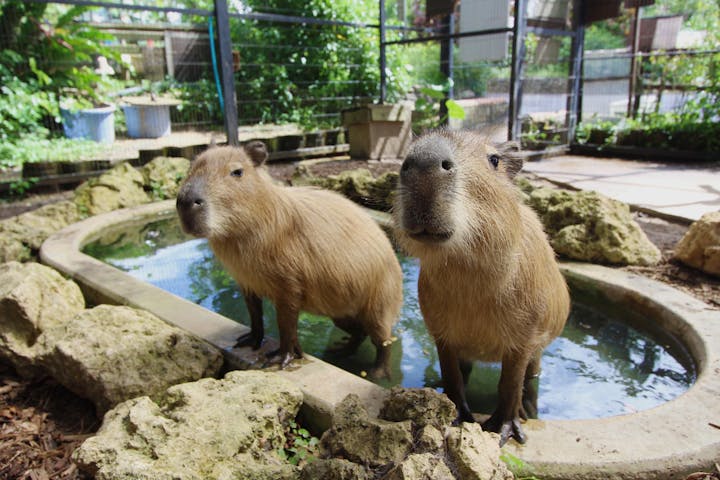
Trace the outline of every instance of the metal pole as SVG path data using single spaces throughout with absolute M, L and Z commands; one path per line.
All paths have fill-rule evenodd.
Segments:
M 379 0 L 379 32 L 380 54 L 379 60 L 380 76 L 380 104 L 384 104 L 386 99 L 387 89 L 386 58 L 385 31 L 386 33 L 385 25 L 386 21 L 385 4 L 385 0 Z
M 454 89 L 453 85 L 454 65 L 453 54 L 454 40 L 448 37 L 441 42 L 440 55 L 440 69 L 442 74 L 449 80 L 448 85 L 448 90 L 446 94 L 445 99 L 441 104 L 439 114 L 443 125 L 449 124 L 448 110 L 446 104 L 446 100 L 454 98 Z M 443 34 L 451 35 L 454 31 L 454 14 L 451 13 L 443 18 Z
M 567 125 L 567 143 L 572 143 L 577 124 L 581 121 L 582 113 L 583 64 L 584 48 L 584 6 L 585 2 L 582 0 L 575 0 L 573 7 L 573 23 L 574 36 L 572 40 L 571 50 L 570 77 L 570 95 L 567 108 L 568 114 L 566 121 Z
M 226 0 L 214 0 L 215 10 L 215 17 L 216 23 L 220 57 L 221 81 L 224 100 L 224 117 L 228 145 L 238 145 L 238 120 L 237 103 L 235 90 L 233 65 L 228 8 Z M 215 41 L 212 37 L 209 41 Z
M 627 109 L 627 117 L 631 118 L 635 116 L 635 99 L 637 86 L 638 66 L 638 57 L 640 33 L 640 8 L 639 6 L 635 8 L 633 23 L 634 27 L 631 54 L 631 65 L 629 89 Z
M 518 116 L 520 111 L 522 95 L 523 66 L 525 55 L 525 40 L 527 0 L 515 0 L 515 10 L 513 30 L 513 41 L 511 65 L 508 129 L 508 140 L 518 140 L 520 133 L 520 125 L 518 121 Z

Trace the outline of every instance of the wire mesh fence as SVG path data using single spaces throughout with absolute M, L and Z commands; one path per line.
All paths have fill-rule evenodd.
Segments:
M 402 0 L 381 2 L 384 28 L 380 29 L 378 1 L 229 1 L 229 40 L 232 56 L 234 97 L 239 125 L 292 122 L 305 129 L 339 126 L 341 110 L 377 100 L 411 102 L 417 129 L 436 126 L 447 121 L 454 127 L 477 128 L 493 123 L 515 125 L 527 145 L 565 144 L 573 141 L 575 125 L 607 122 L 624 125 L 630 120 L 651 122 L 660 115 L 676 115 L 706 123 L 717 117 L 718 67 L 720 60 L 717 1 L 697 0 L 690 4 L 672 0 L 476 0 L 450 1 Z M 214 3 L 208 0 L 177 2 L 164 1 L 6 0 L 0 3 L 0 73 L 4 82 L 3 115 L 13 126 L 0 128 L 4 140 L 39 127 L 59 136 L 67 123 L 57 105 L 115 103 L 131 97 L 171 97 L 179 101 L 168 108 L 173 130 L 222 130 L 226 116 L 223 105 Z M 120 137 L 127 135 L 127 117 L 119 107 L 114 114 L 114 129 Z M 23 105 L 41 104 L 30 113 Z

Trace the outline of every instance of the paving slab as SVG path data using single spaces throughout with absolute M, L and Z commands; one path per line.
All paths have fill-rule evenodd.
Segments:
M 642 161 L 569 155 L 564 155 L 525 163 L 524 170 L 535 174 L 547 180 L 583 190 L 594 190 L 605 195 L 637 207 L 652 210 L 671 217 L 678 217 L 692 221 L 699 219 L 705 213 L 720 210 L 720 154 L 718 162 L 691 165 L 678 163 Z

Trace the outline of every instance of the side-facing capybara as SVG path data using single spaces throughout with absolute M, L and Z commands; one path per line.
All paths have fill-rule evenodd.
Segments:
M 445 392 L 456 405 L 459 421 L 474 421 L 465 398 L 465 387 L 473 360 L 502 361 L 498 407 L 483 425 L 484 429 L 500 433 L 502 446 L 511 436 L 522 443 L 526 440 L 518 419 L 532 413 L 533 379 L 539 372 L 542 351 L 563 329 L 569 310 L 569 297 L 567 287 L 537 216 L 522 201 L 520 193 L 511 180 L 523 163 L 501 149 L 492 146 L 479 134 L 441 130 L 418 137 L 402 164 L 394 212 L 397 240 L 408 252 L 421 260 L 418 285 L 420 305 L 428 329 L 436 342 Z
M 213 147 L 197 157 L 179 191 L 176 205 L 183 228 L 187 233 L 208 239 L 210 247 L 243 291 L 251 318 L 251 334 L 238 339 L 238 344 L 259 348 L 264 336 L 261 297 L 267 298 L 275 304 L 280 335 L 279 361 L 283 367 L 303 354 L 296 335 L 299 310 L 331 317 L 337 326 L 351 334 L 343 348 L 351 354 L 368 334 L 378 351 L 371 375 L 388 377 L 391 328 L 397 319 L 402 302 L 402 272 L 389 240 L 372 218 L 358 206 L 336 193 L 315 189 L 275 185 L 262 166 L 268 155 L 264 143 L 255 140 L 241 147 Z

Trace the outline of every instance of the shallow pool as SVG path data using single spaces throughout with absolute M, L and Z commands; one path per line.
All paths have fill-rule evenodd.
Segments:
M 696 370 L 689 354 L 677 340 L 652 329 L 652 319 L 643 318 L 622 306 L 599 302 L 591 293 L 579 290 L 571 285 L 573 304 L 571 315 L 562 335 L 547 348 L 543 357 L 543 368 L 539 381 L 538 417 L 545 419 L 572 419 L 604 417 L 648 409 L 674 398 L 688 389 L 695 379 Z M 111 231 L 85 248 L 84 252 L 126 271 L 131 275 L 249 326 L 249 318 L 244 302 L 233 281 L 215 259 L 206 241 L 190 238 L 183 234 L 176 220 L 171 219 L 152 223 L 134 229 Z M 440 386 L 440 372 L 434 343 L 425 330 L 417 299 L 418 264 L 415 259 L 399 256 L 404 274 L 404 304 L 400 318 L 393 331 L 398 340 L 393 344 L 392 365 L 392 381 L 378 381 L 382 385 L 401 385 L 407 387 Z M 366 341 L 354 356 L 342 357 L 326 354 L 326 348 L 345 336 L 328 318 L 302 313 L 299 324 L 299 338 L 304 351 L 361 376 L 372 366 L 375 353 L 371 342 Z M 495 406 L 500 364 L 477 363 L 473 370 L 467 392 L 468 401 L 473 411 L 490 412 Z M 273 306 L 264 302 L 266 334 L 277 337 Z

